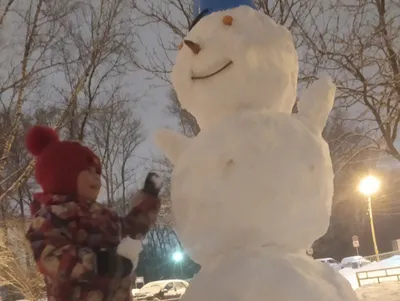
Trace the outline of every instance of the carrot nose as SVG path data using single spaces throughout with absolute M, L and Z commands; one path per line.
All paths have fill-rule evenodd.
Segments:
M 198 54 L 199 53 L 201 49 L 200 45 L 190 40 L 184 40 L 185 45 L 189 47 L 191 49 L 194 54 Z

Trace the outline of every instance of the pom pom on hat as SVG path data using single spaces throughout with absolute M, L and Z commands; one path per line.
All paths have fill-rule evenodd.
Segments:
M 44 126 L 37 125 L 33 127 L 28 131 L 25 142 L 27 150 L 34 156 L 39 156 L 45 148 L 49 145 L 54 142 L 59 142 L 59 137 L 56 131 L 51 128 Z

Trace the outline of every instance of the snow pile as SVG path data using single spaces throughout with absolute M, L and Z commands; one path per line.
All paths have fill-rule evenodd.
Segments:
M 392 282 L 390 283 L 385 283 L 373 285 L 366 286 L 361 288 L 357 290 L 357 294 L 360 301 L 400 301 L 400 282 Z
M 344 268 L 340 270 L 339 271 L 339 272 L 350 284 L 353 289 L 355 290 L 360 287 L 359 286 L 356 275 L 357 269 L 348 268 Z

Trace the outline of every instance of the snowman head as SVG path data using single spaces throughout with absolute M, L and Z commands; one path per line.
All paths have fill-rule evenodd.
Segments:
M 205 16 L 198 21 L 186 36 L 178 53 L 172 72 L 171 79 L 181 105 L 194 116 L 202 129 L 206 128 L 227 116 L 240 110 L 271 110 L 290 113 L 294 104 L 297 86 L 298 60 L 292 37 L 289 31 L 282 26 L 278 25 L 270 18 L 263 13 L 255 10 L 248 6 L 240 6 L 224 10 L 219 9 Z M 216 6 L 219 1 L 214 0 Z
M 325 233 L 329 224 L 331 203 L 333 192 L 333 173 L 328 145 L 323 139 L 321 134 L 332 106 L 335 88 L 330 79 L 322 79 L 314 84 L 302 97 L 299 102 L 299 113 L 294 115 L 272 112 L 261 114 L 247 112 L 227 119 L 212 131 L 201 132 L 197 137 L 189 139 L 167 130 L 159 133 L 157 141 L 174 165 L 171 196 L 176 229 L 182 242 L 195 261 L 201 264 L 237 249 L 250 248 L 262 248 L 277 249 L 281 252 L 296 252 L 304 250 Z

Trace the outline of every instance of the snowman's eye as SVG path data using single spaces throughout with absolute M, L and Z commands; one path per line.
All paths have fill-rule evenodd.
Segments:
M 183 45 L 183 42 L 181 42 L 178 46 L 178 50 L 182 49 Z
M 233 22 L 233 17 L 229 15 L 225 15 L 227 16 L 224 16 L 222 20 L 224 25 L 231 26 Z

